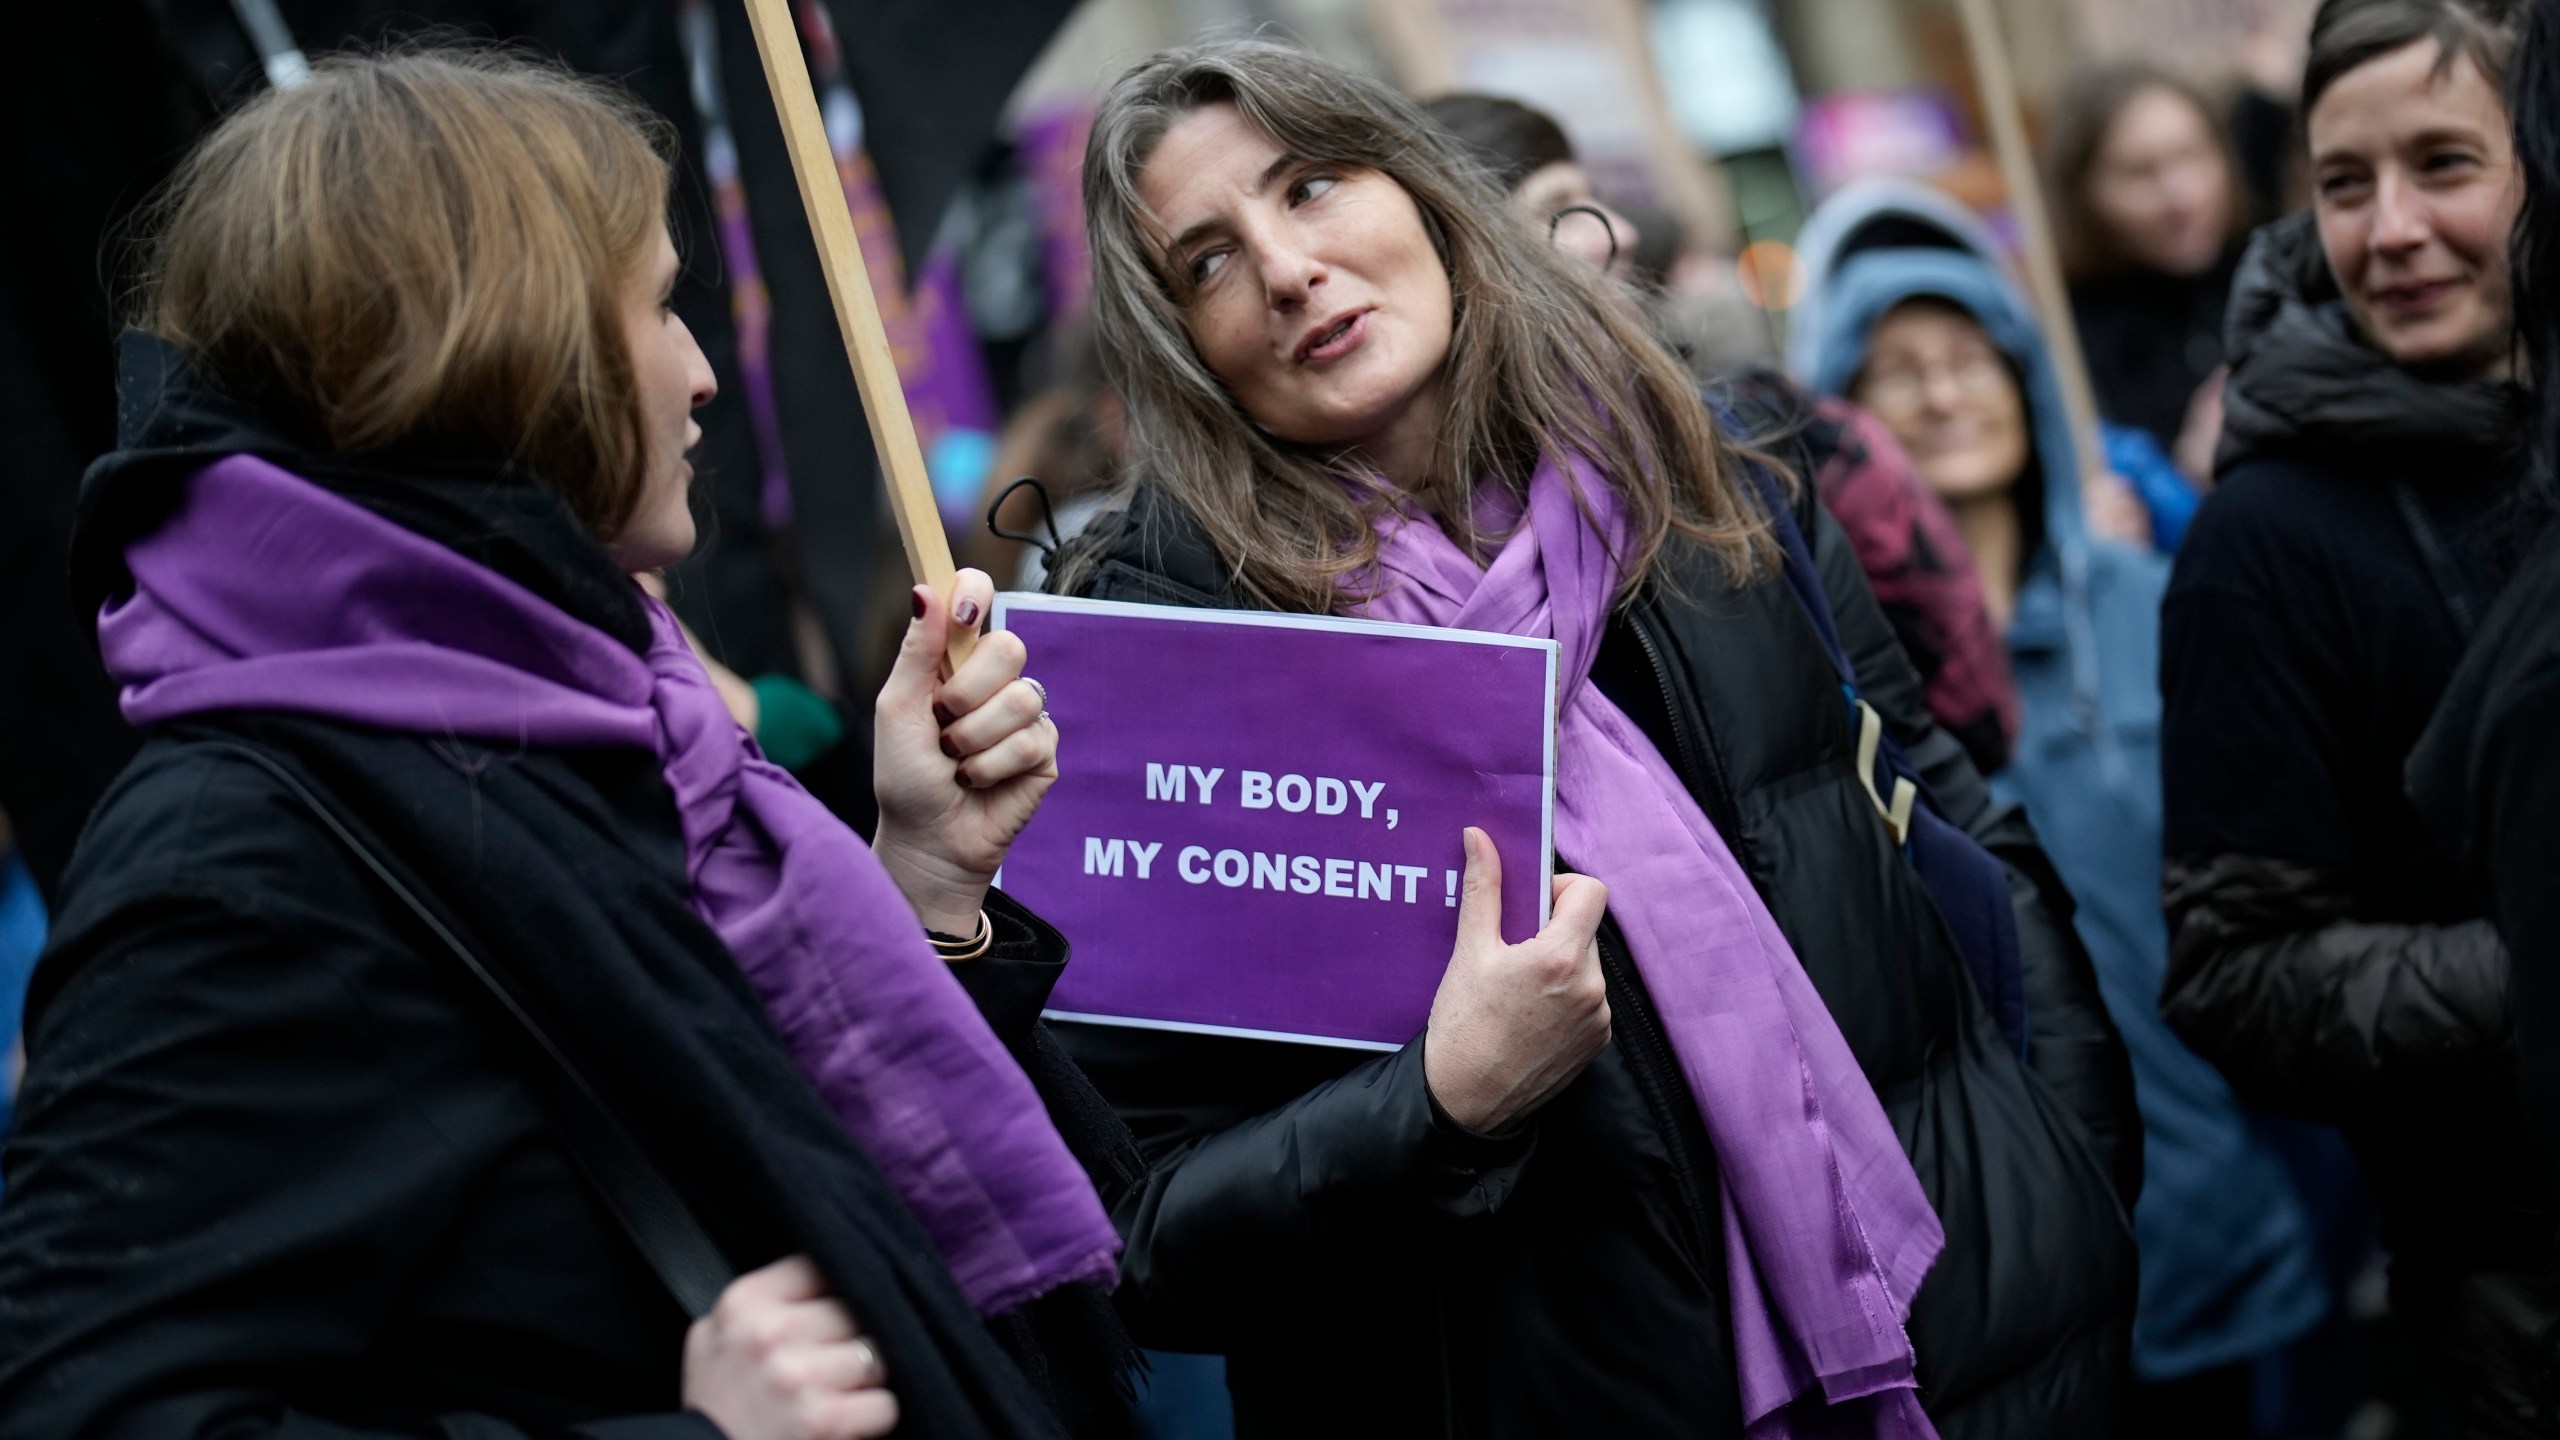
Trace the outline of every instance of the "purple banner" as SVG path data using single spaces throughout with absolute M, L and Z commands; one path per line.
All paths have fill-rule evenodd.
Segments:
M 997 597 L 993 624 L 1021 636 L 1061 733 L 1061 779 L 1012 851 L 999 883 L 1067 934 L 1074 954 L 1049 1013 L 1062 1018 L 1392 1050 L 1420 1033 L 1455 939 L 1463 826 L 1486 829 L 1504 862 L 1503 935 L 1516 943 L 1547 918 L 1552 830 L 1555 645 L 1518 637 L 1314 617 L 1174 609 L 1006 593 Z
M 1040 230 L 1051 315 L 1066 323 L 1082 323 L 1090 307 L 1092 266 L 1082 196 L 1083 157 L 1095 110 L 1090 104 L 1056 104 L 1026 115 L 1015 129 L 1020 166 L 1028 184 Z

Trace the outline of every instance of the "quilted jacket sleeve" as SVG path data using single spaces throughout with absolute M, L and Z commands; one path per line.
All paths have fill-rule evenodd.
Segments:
M 2226 854 L 2168 861 L 2163 880 L 2172 942 L 2162 1010 L 2174 1030 L 2225 1075 L 2244 1099 L 2267 1108 L 2322 1121 L 2349 1121 L 2383 1100 L 2502 1084 L 2508 1067 L 2507 961 L 2494 929 L 2486 919 L 2445 926 L 2364 923 L 2353 919 L 2344 879 L 2317 866 L 2267 857 Z

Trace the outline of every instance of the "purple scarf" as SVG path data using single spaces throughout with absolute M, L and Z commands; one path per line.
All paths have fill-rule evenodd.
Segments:
M 141 727 L 217 709 L 261 708 L 504 746 L 643 748 L 656 754 L 679 807 L 694 906 L 735 957 L 804 1073 L 917 1216 L 977 1310 L 997 1314 L 1069 1281 L 1113 1282 L 1117 1239 L 1089 1181 L 1052 1126 L 1036 1093 L 927 942 L 915 914 L 865 843 L 764 756 L 732 720 L 666 608 L 650 601 L 654 641 L 646 657 L 457 553 L 252 456 L 231 456 L 190 477 L 177 516 L 126 552 L 134 593 L 103 608 L 98 637 L 128 720 Z
M 1626 534 L 1616 494 L 1580 463 L 1571 482 L 1549 464 L 1531 478 L 1526 515 L 1488 515 L 1514 532 L 1487 568 L 1476 565 L 1432 522 L 1391 516 L 1381 523 L 1380 567 L 1391 587 L 1359 609 L 1369 617 L 1558 640 L 1562 650 L 1556 829 L 1558 853 L 1579 872 L 1600 878 L 1719 1158 L 1735 1345 L 1746 1427 L 1755 1440 L 1794 1435 L 1934 1437 L 1916 1394 L 1913 1350 L 1903 1328 L 1913 1294 L 1944 1244 L 1943 1232 L 1877 1100 L 1827 1009 L 1726 843 L 1640 728 L 1587 681 L 1609 614 Z M 1600 526 L 1595 532 L 1576 505 L 1577 488 Z

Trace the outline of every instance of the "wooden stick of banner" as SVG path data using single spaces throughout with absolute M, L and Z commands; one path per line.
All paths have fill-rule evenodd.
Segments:
M 813 232 L 826 285 L 854 373 L 911 574 L 949 602 L 957 576 L 923 456 L 892 355 L 787 0 L 744 0 L 766 81 L 778 113 L 797 186 Z M 954 626 L 947 651 L 954 668 L 967 657 L 976 634 Z
M 2086 474 L 2105 470 L 2094 396 L 2062 277 L 2035 165 L 2025 136 L 2021 105 L 1993 0 L 1959 0 L 1963 26 L 1982 102 L 2019 231 L 2030 291 L 2056 370 L 2077 451 Z

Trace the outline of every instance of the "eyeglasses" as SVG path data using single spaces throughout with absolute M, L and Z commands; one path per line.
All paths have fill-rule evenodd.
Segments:
M 1604 270 L 1614 265 L 1621 251 L 1618 236 L 1607 214 L 1596 205 L 1576 204 L 1557 209 L 1549 218 L 1548 231 L 1550 243 L 1575 251 L 1593 247 L 1590 242 L 1604 239 L 1608 258 L 1603 264 Z
M 1996 354 L 1979 350 L 1954 359 L 1915 364 L 1897 364 L 1869 369 L 1855 388 L 1858 402 L 1879 416 L 1916 413 L 1926 405 L 1932 384 L 1942 377 L 1956 394 L 1968 399 L 1980 399 L 1995 394 L 2012 380 L 2006 363 Z

